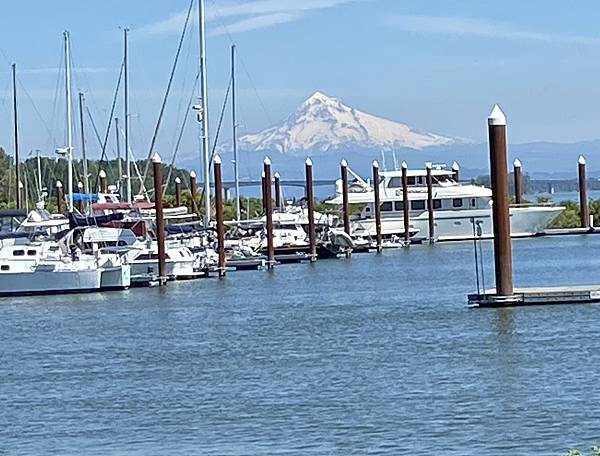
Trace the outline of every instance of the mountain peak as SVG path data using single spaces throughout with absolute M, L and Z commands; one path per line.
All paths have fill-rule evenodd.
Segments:
M 329 96 L 319 91 L 315 91 L 303 104 L 322 103 L 333 102 L 337 102 L 339 101 L 334 98 Z
M 344 104 L 338 99 L 317 91 L 307 99 L 282 123 L 258 133 L 242 136 L 240 140 L 241 147 L 248 150 L 263 151 L 274 150 L 286 153 L 305 153 L 309 151 L 324 152 L 333 149 L 396 149 L 403 148 L 420 149 L 452 143 L 453 139 L 429 133 L 422 133 L 412 129 L 404 124 L 377 117 L 357 110 Z

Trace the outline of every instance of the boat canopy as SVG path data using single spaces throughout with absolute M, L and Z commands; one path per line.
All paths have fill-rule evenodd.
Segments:
M 96 226 L 100 226 L 103 224 L 110 223 L 110 222 L 123 220 L 125 214 L 121 213 L 115 213 L 106 215 L 88 216 L 82 216 L 71 213 L 69 215 L 69 223 L 71 228 L 79 227 Z

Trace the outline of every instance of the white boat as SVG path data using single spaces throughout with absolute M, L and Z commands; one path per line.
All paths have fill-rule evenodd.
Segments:
M 152 240 L 140 241 L 130 229 L 103 227 L 88 227 L 83 232 L 82 245 L 91 252 L 106 251 L 118 251 L 127 258 L 128 265 L 130 264 L 132 277 L 137 278 L 145 276 L 158 276 L 158 246 L 156 241 Z M 166 263 L 166 277 L 172 280 L 190 279 L 198 276 L 196 269 L 196 258 L 189 249 L 183 246 L 177 241 L 166 241 L 165 245 Z
M 130 282 L 130 268 L 117 253 L 97 252 L 93 255 L 85 254 L 68 242 L 73 238 L 66 237 L 58 241 L 40 241 L 30 240 L 21 233 L 5 234 L 0 241 L 0 296 L 76 293 L 129 288 Z
M 472 184 L 463 184 L 454 180 L 454 171 L 438 165 L 431 170 L 433 179 L 434 240 L 443 241 L 472 239 L 476 234 L 476 225 L 481 226 L 481 237 L 488 238 L 493 235 L 492 218 L 492 191 L 488 188 Z M 381 204 L 382 232 L 383 238 L 404 237 L 402 171 L 380 171 L 381 180 L 379 186 Z M 426 170 L 407 170 L 410 225 L 412 240 L 421 241 L 428 238 L 429 232 L 427 202 Z M 515 237 L 533 236 L 542 232 L 565 208 L 546 205 L 520 205 L 510 207 L 511 235 Z M 371 238 L 376 236 L 374 201 L 374 190 L 370 182 L 358 178 L 349 187 L 349 204 L 362 204 L 364 207 L 359 217 L 351 222 L 352 237 Z M 336 197 L 326 202 L 335 205 L 342 205 L 341 180 L 336 185 Z

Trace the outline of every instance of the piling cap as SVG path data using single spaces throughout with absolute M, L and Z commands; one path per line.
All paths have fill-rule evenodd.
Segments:
M 516 158 L 513 163 L 513 166 L 516 168 L 520 168 L 522 165 L 521 161 L 517 158 Z
M 222 158 L 221 160 L 220 154 L 219 156 L 218 154 L 214 156 L 214 163 L 217 164 L 221 164 L 222 162 Z
M 159 154 L 157 153 L 155 153 L 152 158 L 152 162 L 155 163 L 162 163 L 162 160 Z
M 578 161 L 579 164 L 584 165 L 586 164 L 586 160 L 584 156 L 582 155 L 580 155 Z
M 271 160 L 267 155 L 264 160 L 264 165 L 266 165 L 270 166 L 272 164 Z
M 106 172 L 104 170 L 100 170 L 99 175 L 100 178 L 106 178 L 107 176 Z
M 425 163 L 426 169 L 431 170 L 432 168 L 432 162 L 427 162 Z
M 305 162 L 306 165 L 309 166 L 313 166 L 313 163 L 310 157 L 308 157 Z
M 458 171 L 460 170 L 460 166 L 459 165 L 455 160 L 452 165 L 452 170 L 454 171 Z
M 178 184 L 182 183 L 181 182 L 181 179 L 178 177 L 175 178 L 175 183 Z
M 488 126 L 506 126 L 506 117 L 500 107 L 496 104 L 492 110 L 488 118 Z
M 196 174 L 194 170 L 192 170 L 189 175 L 191 179 L 192 178 L 194 179 L 196 178 Z
M 379 168 L 379 164 L 377 160 L 374 160 L 372 163 L 373 168 Z
M 274 179 L 280 179 L 280 174 L 277 172 L 275 172 L 274 177 Z
M 401 165 L 401 168 L 406 169 L 408 169 L 408 165 L 406 161 L 403 161 Z
M 347 167 L 348 165 L 347 161 L 344 158 L 340 163 L 341 166 L 343 167 Z
M 57 180 L 56 183 L 56 187 L 58 188 L 62 188 L 63 186 L 62 182 L 59 180 Z

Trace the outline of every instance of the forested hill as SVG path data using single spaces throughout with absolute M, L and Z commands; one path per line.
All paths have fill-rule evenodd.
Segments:
M 4 149 L 0 148 L 0 207 L 10 207 L 14 204 L 16 189 L 14 157 L 7 154 Z M 57 179 L 61 181 L 67 190 L 67 166 L 68 162 L 66 158 L 58 158 L 40 157 L 40 163 L 42 188 L 46 188 L 50 196 L 54 196 Z M 21 173 L 21 181 L 26 188 L 27 199 L 34 204 L 39 198 L 39 178 L 37 158 L 32 157 L 21 163 L 20 169 Z M 101 168 L 107 173 L 109 185 L 117 185 L 119 173 L 117 160 L 105 161 L 101 163 L 97 160 L 88 160 L 88 172 L 91 191 L 97 191 L 97 177 Z M 183 189 L 187 189 L 189 184 L 189 171 L 167 165 L 163 165 L 163 174 L 165 181 L 171 171 L 166 194 L 175 194 L 174 179 L 178 176 L 182 179 Z M 73 184 L 76 192 L 78 182 L 84 182 L 83 162 L 75 159 Z M 132 162 L 132 183 L 134 192 L 138 192 L 140 181 Z M 152 189 L 153 185 L 152 169 L 151 166 L 145 180 L 145 185 L 148 190 Z M 139 175 L 143 175 L 148 160 L 141 160 L 136 162 Z M 121 167 L 124 173 L 125 165 L 123 160 Z

